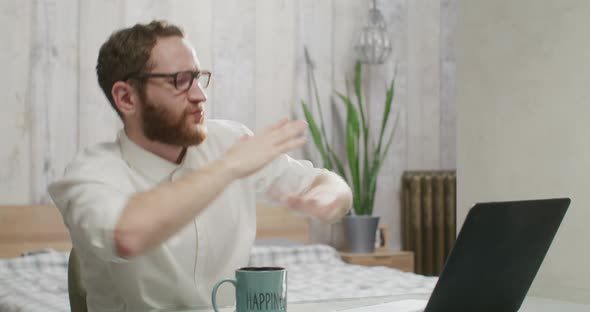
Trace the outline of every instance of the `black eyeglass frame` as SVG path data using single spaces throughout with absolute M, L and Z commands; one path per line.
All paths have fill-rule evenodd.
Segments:
M 177 90 L 182 91 L 186 91 L 190 89 L 195 79 L 199 79 L 203 75 L 207 75 L 207 81 L 206 85 L 200 87 L 204 89 L 209 86 L 212 74 L 209 70 L 202 70 L 200 71 L 181 71 L 174 73 L 166 74 L 168 73 L 141 73 L 143 72 L 129 74 L 122 80 L 125 81 L 132 79 L 138 79 L 143 80 L 151 78 L 172 78 L 174 81 L 174 86 Z M 179 89 L 177 81 L 178 75 L 188 73 L 192 74 L 188 86 L 184 89 Z

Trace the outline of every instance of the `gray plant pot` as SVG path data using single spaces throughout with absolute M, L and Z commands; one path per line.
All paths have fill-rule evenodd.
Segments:
M 370 253 L 374 252 L 375 246 L 375 240 L 379 219 L 379 217 L 373 216 L 367 216 L 363 215 L 359 216 L 352 215 L 343 217 L 344 228 L 346 239 L 347 239 L 349 252 L 356 253 Z

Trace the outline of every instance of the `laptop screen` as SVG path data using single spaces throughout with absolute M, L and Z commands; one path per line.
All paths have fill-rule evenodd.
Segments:
M 551 199 L 505 202 L 477 203 L 469 212 L 426 307 L 425 312 L 459 311 L 506 311 L 518 311 L 547 252 L 570 203 L 569 198 Z

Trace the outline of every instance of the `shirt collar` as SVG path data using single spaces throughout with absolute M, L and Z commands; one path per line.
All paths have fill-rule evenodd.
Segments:
M 170 178 L 171 174 L 181 166 L 171 162 L 152 153 L 146 150 L 131 140 L 126 134 L 124 130 L 120 130 L 118 134 L 122 156 L 130 167 L 138 171 L 145 176 L 155 181 L 159 182 Z

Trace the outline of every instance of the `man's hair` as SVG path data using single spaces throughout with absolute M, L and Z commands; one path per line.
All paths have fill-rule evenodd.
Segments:
M 122 118 L 122 115 L 116 106 L 111 92 L 113 85 L 118 81 L 125 79 L 128 75 L 144 71 L 148 71 L 156 65 L 149 61 L 152 49 L 160 37 L 174 37 L 172 36 L 184 37 L 184 33 L 180 27 L 168 23 L 164 21 L 155 20 L 148 24 L 137 24 L 132 27 L 119 30 L 111 34 L 108 40 L 101 46 L 97 61 L 96 70 L 99 84 L 110 103 L 120 117 Z M 133 83 L 140 94 L 144 92 L 142 83 Z

